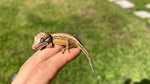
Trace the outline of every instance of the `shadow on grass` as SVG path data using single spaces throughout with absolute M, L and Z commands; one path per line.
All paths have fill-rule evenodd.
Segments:
M 138 82 L 135 82 L 131 80 L 133 79 L 129 79 L 125 80 L 124 84 L 150 84 L 150 79 L 143 79 Z

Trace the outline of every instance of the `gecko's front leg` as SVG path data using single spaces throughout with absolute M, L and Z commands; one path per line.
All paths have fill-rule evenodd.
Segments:
M 53 43 L 49 43 L 46 47 L 47 48 L 52 48 L 53 47 Z

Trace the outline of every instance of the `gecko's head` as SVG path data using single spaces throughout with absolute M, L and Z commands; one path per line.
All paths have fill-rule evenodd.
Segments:
M 37 49 L 41 49 L 47 46 L 52 40 L 52 38 L 50 34 L 43 32 L 42 32 L 38 34 L 34 37 L 34 43 L 32 47 L 32 49 L 35 49 L 33 50 Z

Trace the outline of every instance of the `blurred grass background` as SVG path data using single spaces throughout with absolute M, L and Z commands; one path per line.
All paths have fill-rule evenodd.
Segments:
M 83 53 L 76 59 L 68 64 L 60 71 L 56 77 L 52 82 L 52 84 L 129 84 L 127 80 L 135 81 L 139 81 L 144 79 L 149 80 L 150 72 L 150 30 L 150 26 L 145 19 L 141 19 L 133 14 L 133 10 L 137 10 L 144 6 L 149 0 L 143 0 L 144 3 L 139 5 L 142 2 L 139 0 L 135 1 L 133 0 L 129 0 L 137 4 L 135 9 L 129 10 L 124 10 L 110 2 L 106 0 L 43 0 L 0 0 L 0 84 L 7 84 L 11 83 L 11 79 L 14 74 L 17 73 L 22 64 L 36 51 L 33 51 L 31 47 L 32 47 L 34 35 L 40 32 L 66 32 L 74 34 L 79 38 L 90 53 L 93 60 L 94 65 L 96 74 L 93 75 L 88 61 L 86 57 Z
M 135 6 L 134 10 L 139 11 L 144 10 L 150 12 L 150 9 L 146 8 L 146 5 L 149 4 L 150 4 L 150 1 L 148 0 L 142 0 L 144 1 L 138 0 L 128 0 L 133 3 L 134 3 L 136 7 Z

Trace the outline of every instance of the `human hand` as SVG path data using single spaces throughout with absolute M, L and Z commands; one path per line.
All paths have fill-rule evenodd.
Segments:
M 48 48 L 41 50 L 39 50 L 35 53 L 23 64 L 18 73 L 16 77 L 12 82 L 12 84 L 46 84 L 50 83 L 50 81 L 54 78 L 61 68 L 62 68 L 69 62 L 74 59 L 80 54 L 81 50 L 77 48 L 71 48 L 69 53 L 67 49 L 63 55 L 62 52 L 58 52 L 64 47 L 57 45 L 55 45 L 54 48 Z

